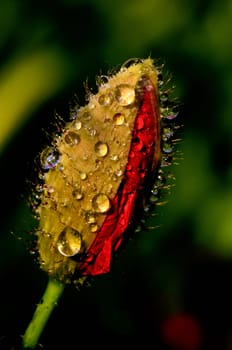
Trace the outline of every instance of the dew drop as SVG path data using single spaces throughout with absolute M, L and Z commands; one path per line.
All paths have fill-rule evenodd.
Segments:
M 76 230 L 71 227 L 68 226 L 64 228 L 64 229 L 60 234 L 57 241 L 57 248 L 61 255 L 68 257 L 70 257 L 74 256 L 79 253 L 82 245 L 82 239 L 80 233 Z
M 168 128 L 163 128 L 162 135 L 162 137 L 163 141 L 167 141 L 171 138 L 173 137 L 174 133 L 174 131 L 170 128 L 166 127 Z
M 99 104 L 104 106 L 108 106 L 112 103 L 113 99 L 113 96 L 111 92 L 107 92 L 107 93 L 104 94 L 104 93 L 99 96 L 98 100 Z
M 40 160 L 41 162 L 42 168 L 47 170 L 53 168 L 59 163 L 60 159 L 60 155 L 58 151 L 53 147 L 46 147 L 42 152 L 40 156 Z
M 116 87 L 115 93 L 115 97 L 118 103 L 122 106 L 127 106 L 132 104 L 135 100 L 135 89 L 131 86 L 127 84 L 121 84 Z
M 81 180 L 86 180 L 87 178 L 87 174 L 84 172 L 80 172 L 79 175 Z
M 171 144 L 166 142 L 162 145 L 162 151 L 167 154 L 169 154 L 173 152 L 173 148 Z
M 107 144 L 103 142 L 100 141 L 96 143 L 94 149 L 98 157 L 105 157 L 108 153 L 108 151 L 109 149 Z
M 87 212 L 85 216 L 87 223 L 91 224 L 95 224 L 96 223 L 96 219 L 95 215 L 91 212 Z
M 80 130 L 82 126 L 82 122 L 80 120 L 76 120 L 73 126 L 76 130 Z
M 113 117 L 113 121 L 115 125 L 120 126 L 118 125 L 123 125 L 123 124 L 125 120 L 124 114 L 120 113 L 116 113 Z
M 91 137 L 92 137 L 96 136 L 97 132 L 97 130 L 92 127 L 90 127 L 86 128 L 86 129 Z
M 116 162 L 117 161 L 119 160 L 119 156 L 116 154 L 114 154 L 110 156 L 110 158 L 111 160 Z
M 135 125 L 135 129 L 138 130 L 142 130 L 144 126 L 144 121 L 141 119 L 137 119 Z
M 142 140 L 140 138 L 136 137 L 133 141 L 134 145 L 134 150 L 139 151 L 141 151 L 143 147 L 143 145 L 144 145 Z
M 72 194 L 73 196 L 76 200 L 80 200 L 83 199 L 84 196 L 80 189 L 75 189 L 77 190 L 73 190 Z
M 106 195 L 102 193 L 98 194 L 93 198 L 92 202 L 93 208 L 97 211 L 95 212 L 102 213 L 106 213 L 110 208 L 110 201 L 107 195 Z
M 165 116 L 166 119 L 171 120 L 175 119 L 178 115 L 178 112 L 174 113 L 176 112 L 174 112 L 170 114 Z
M 160 198 L 154 195 L 151 195 L 149 198 L 149 202 L 153 204 L 156 203 L 159 199 Z
M 144 62 L 143 61 L 143 60 L 139 58 L 132 58 L 128 59 L 122 66 L 121 69 L 126 68 L 128 68 L 136 64 Z
M 115 174 L 115 175 L 119 177 L 123 175 L 123 171 L 120 169 L 116 171 Z
M 177 112 L 170 108 L 165 108 L 167 109 L 161 109 L 162 114 L 165 119 L 170 121 L 174 119 L 178 116 L 179 112 Z
M 93 223 L 91 224 L 90 225 L 90 230 L 92 233 L 96 232 L 99 228 L 97 224 Z
M 79 133 L 78 135 L 75 131 L 71 131 L 71 130 L 69 131 L 65 134 L 64 139 L 65 143 L 70 146 L 75 146 L 80 142 L 80 138 Z
M 87 111 L 84 111 L 81 117 L 82 117 L 83 120 L 86 121 L 90 120 L 92 118 L 91 114 Z

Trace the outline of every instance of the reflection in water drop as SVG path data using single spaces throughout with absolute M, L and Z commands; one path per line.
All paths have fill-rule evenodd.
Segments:
M 71 257 L 79 253 L 82 245 L 82 239 L 80 233 L 76 230 L 71 227 L 67 226 L 60 234 L 57 241 L 57 248 L 60 253 L 64 256 L 69 257 Z
M 59 163 L 60 159 L 60 155 L 58 151 L 53 147 L 46 147 L 42 152 L 40 156 L 41 165 L 43 169 L 49 169 L 53 168 Z
M 78 134 L 74 131 L 68 131 L 64 137 L 64 139 L 65 143 L 69 145 L 69 146 L 73 146 L 77 145 L 80 141 L 80 137 L 79 134 Z
M 118 103 L 122 106 L 127 106 L 132 104 L 135 100 L 135 89 L 131 86 L 127 84 L 121 84 L 116 87 L 115 93 L 115 97 Z
M 125 120 L 125 118 L 123 114 L 121 113 L 117 113 L 113 116 L 113 120 L 114 124 L 120 126 L 118 125 L 123 125 L 123 124 Z
M 101 157 L 105 157 L 108 153 L 108 145 L 105 143 L 100 141 L 96 143 L 94 149 L 97 155 L 97 156 Z
M 98 194 L 93 198 L 92 203 L 93 208 L 99 213 L 106 213 L 110 208 L 110 201 L 107 195 L 106 195 L 102 193 Z

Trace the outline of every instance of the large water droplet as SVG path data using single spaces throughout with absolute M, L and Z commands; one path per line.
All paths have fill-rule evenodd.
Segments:
M 97 155 L 97 156 L 101 157 L 105 157 L 108 153 L 108 145 L 105 143 L 100 141 L 96 143 L 94 149 Z
M 100 193 L 93 198 L 92 203 L 93 208 L 99 213 L 106 213 L 110 208 L 110 201 L 107 195 Z
M 112 103 L 113 99 L 113 96 L 111 92 L 107 92 L 107 93 L 104 94 L 104 93 L 99 96 L 98 100 L 99 104 L 103 105 L 104 106 L 108 106 Z
M 68 130 L 64 137 L 64 139 L 65 143 L 69 145 L 70 146 L 75 146 L 80 142 L 80 138 L 79 134 L 74 131 Z
M 113 120 L 114 124 L 120 126 L 118 125 L 123 125 L 123 124 L 125 120 L 124 114 L 121 113 L 117 113 L 113 116 Z
M 68 226 L 64 228 L 64 229 L 60 234 L 57 241 L 57 248 L 58 250 L 63 256 L 70 257 L 74 256 L 80 252 L 82 244 L 82 238 L 79 232 L 71 227 Z
M 42 152 L 40 156 L 40 159 L 42 167 L 47 170 L 53 168 L 59 163 L 60 159 L 60 155 L 56 148 L 52 147 L 46 147 Z
M 127 106 L 132 104 L 135 100 L 135 89 L 131 86 L 127 84 L 121 84 L 116 87 L 115 93 L 115 97 L 118 103 L 122 106 Z

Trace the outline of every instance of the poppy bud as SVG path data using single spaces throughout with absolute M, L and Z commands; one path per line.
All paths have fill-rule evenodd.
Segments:
M 40 196 L 40 203 L 36 210 L 39 217 L 38 240 L 38 249 L 42 268 L 53 276 L 65 282 L 69 282 L 76 276 L 96 275 L 109 272 L 113 254 L 117 251 L 124 239 L 134 227 L 138 217 L 143 209 L 162 160 L 161 143 L 163 148 L 169 144 L 161 140 L 161 132 L 160 99 L 158 89 L 159 72 L 155 67 L 152 60 L 148 59 L 133 62 L 129 67 L 123 66 L 117 74 L 110 77 L 99 86 L 99 92 L 95 95 L 90 94 L 88 104 L 78 109 L 72 120 L 66 124 L 60 135 L 53 140 L 52 146 L 45 148 L 40 155 L 41 167 L 43 171 L 43 184 Z M 173 114 L 165 106 L 164 110 L 166 120 Z M 166 138 L 170 137 L 166 129 Z M 166 155 L 171 152 L 163 150 Z

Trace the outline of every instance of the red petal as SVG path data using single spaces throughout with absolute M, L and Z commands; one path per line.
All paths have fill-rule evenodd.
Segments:
M 124 176 L 117 193 L 111 204 L 112 209 L 107 216 L 100 230 L 88 251 L 88 257 L 81 263 L 80 270 L 83 275 L 96 275 L 109 272 L 113 253 L 118 249 L 122 242 L 124 234 L 132 222 L 137 206 L 141 206 L 146 193 L 146 186 L 153 172 L 158 164 L 160 156 L 160 150 L 159 146 L 160 140 L 160 119 L 156 91 L 150 80 L 146 79 L 145 84 L 142 101 L 137 115 L 135 121 L 130 151 Z

